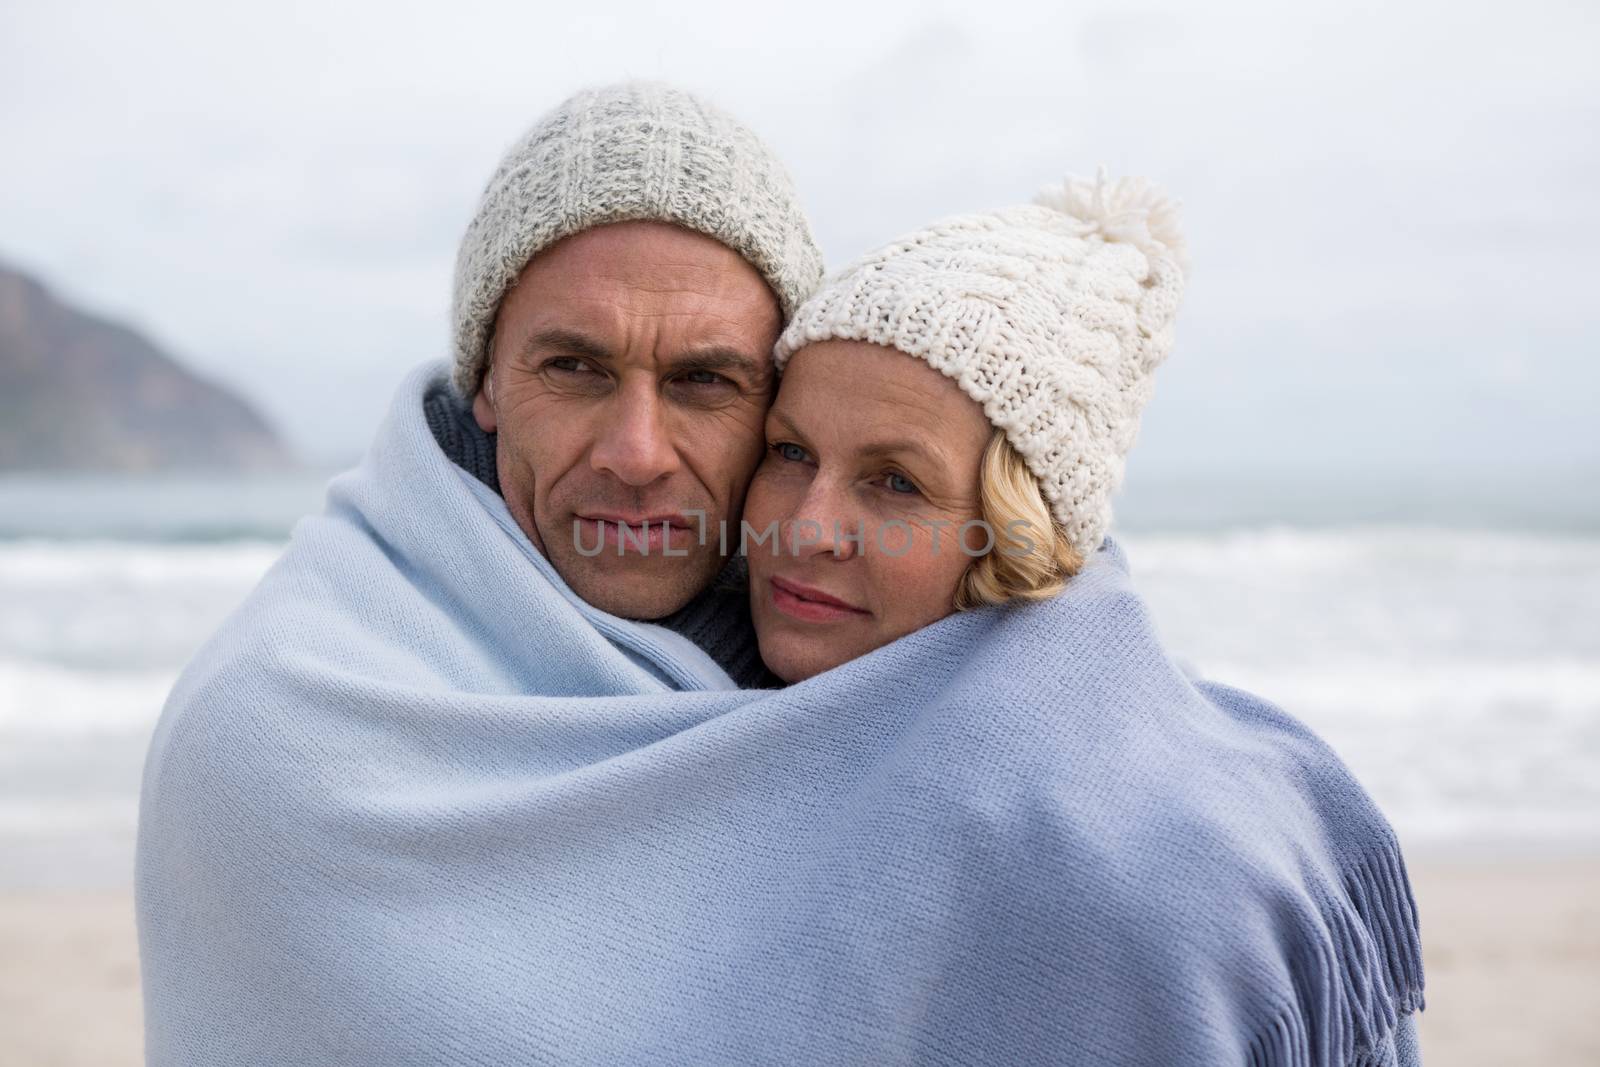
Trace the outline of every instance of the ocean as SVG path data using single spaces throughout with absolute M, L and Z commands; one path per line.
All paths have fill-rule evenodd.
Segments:
M 1413 494 L 1238 481 L 1218 490 L 1189 478 L 1145 485 L 1119 502 L 1116 531 L 1169 647 L 1209 677 L 1256 692 L 1303 719 L 1332 744 L 1385 809 L 1407 846 L 1586 849 L 1600 845 L 1600 520 L 1589 497 L 1569 492 L 1562 508 L 1546 493 L 1526 493 L 1521 513 Z M 276 559 L 297 517 L 320 508 L 326 473 L 253 481 L 0 478 L 0 887 L 116 887 L 129 885 L 142 760 L 154 722 L 180 667 Z

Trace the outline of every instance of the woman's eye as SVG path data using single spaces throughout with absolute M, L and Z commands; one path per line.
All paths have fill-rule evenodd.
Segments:
M 891 472 L 886 476 L 885 483 L 890 490 L 897 493 L 909 494 L 918 492 L 917 486 L 903 475 L 897 472 Z
M 772 446 L 774 451 L 783 459 L 793 462 L 803 462 L 807 457 L 804 449 L 797 445 L 790 443 L 779 443 Z

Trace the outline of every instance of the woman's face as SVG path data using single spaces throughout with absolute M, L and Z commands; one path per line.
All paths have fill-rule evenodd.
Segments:
M 855 658 L 950 614 L 959 579 L 987 538 L 980 528 L 961 525 L 979 519 L 979 465 L 992 430 L 979 405 L 928 364 L 893 349 L 861 342 L 831 341 L 808 346 L 791 356 L 765 424 L 767 451 L 749 487 L 744 514 L 753 615 L 763 659 L 778 677 L 793 683 Z M 757 543 L 770 529 L 776 536 Z

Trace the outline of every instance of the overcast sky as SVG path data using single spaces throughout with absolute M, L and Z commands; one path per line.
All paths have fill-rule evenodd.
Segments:
M 809 3 L 783 15 L 756 4 L 549 4 L 120 3 L 8 0 L 0 15 L 0 258 L 35 273 L 67 300 L 131 322 L 190 365 L 249 394 L 308 457 L 337 461 L 360 453 L 406 369 L 446 354 L 450 279 L 456 245 L 495 160 L 529 123 L 577 87 L 627 76 L 664 78 L 703 92 L 750 123 L 790 165 L 831 266 L 942 214 L 1018 203 L 1070 171 L 1148 174 L 1182 200 L 1194 265 L 1174 352 L 1162 370 L 1131 467 L 1524 470 L 1600 463 L 1600 320 L 1595 289 L 1600 282 L 1600 16 L 1593 4 L 1373 5 L 1127 5 L 893 2 Z

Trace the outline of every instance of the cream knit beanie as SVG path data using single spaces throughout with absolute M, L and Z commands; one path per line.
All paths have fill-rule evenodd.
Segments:
M 453 304 L 454 382 L 464 396 L 475 395 L 487 363 L 489 339 L 497 311 L 506 291 L 537 251 L 587 228 L 620 221 L 653 220 L 674 223 L 712 237 L 738 252 L 763 275 L 778 298 L 785 321 L 821 279 L 822 259 L 788 174 L 769 148 L 739 121 L 683 90 L 652 82 L 628 82 L 576 93 L 538 121 L 503 157 L 488 184 L 457 253 Z
M 1071 544 L 1086 559 L 1097 550 L 1111 520 L 1110 496 L 1122 483 L 1126 456 L 1137 436 L 1140 415 L 1153 390 L 1153 372 L 1172 349 L 1176 314 L 1188 272 L 1187 251 L 1177 224 L 1177 205 L 1142 177 L 1108 181 L 1103 167 L 1093 181 L 1074 178 L 1041 192 L 1032 205 L 944 219 L 869 254 L 835 274 L 796 312 L 776 346 L 775 361 L 780 371 L 791 354 L 809 344 L 837 338 L 887 345 L 926 362 L 958 383 L 1005 435 L 1035 476 Z

